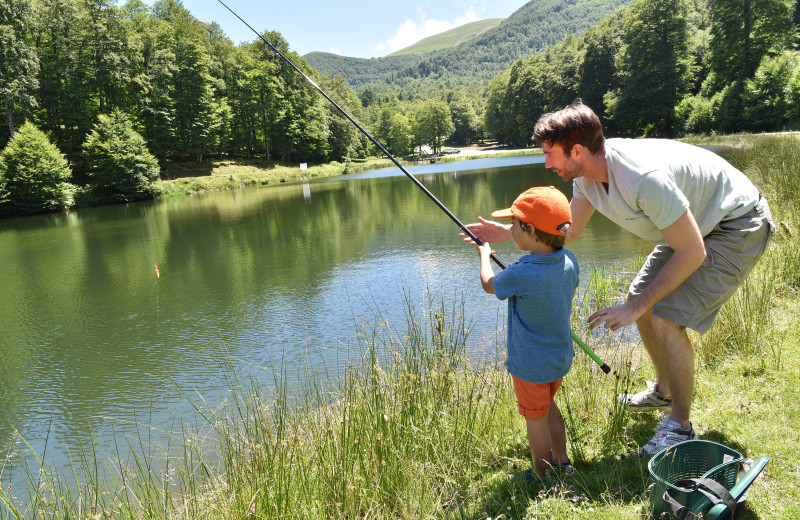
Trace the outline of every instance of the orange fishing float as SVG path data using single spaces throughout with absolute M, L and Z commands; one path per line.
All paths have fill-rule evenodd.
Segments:
M 155 264 L 155 274 L 156 274 L 159 279 L 160 277 L 160 272 L 157 264 Z

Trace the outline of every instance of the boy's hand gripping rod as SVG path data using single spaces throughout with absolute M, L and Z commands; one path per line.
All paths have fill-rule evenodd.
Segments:
M 288 58 L 229 7 L 221 0 L 217 1 L 246 26 L 275 53 L 294 69 L 377 147 L 419 188 L 468 236 L 477 244 L 481 245 L 482 241 L 478 238 L 416 178 L 378 141 L 370 134 L 352 117 L 341 107 L 308 76 Z M 606 373 L 610 372 L 610 368 L 572 331 L 572 338 L 601 368 Z M 505 265 L 492 253 L 491 258 L 500 268 L 505 269 Z

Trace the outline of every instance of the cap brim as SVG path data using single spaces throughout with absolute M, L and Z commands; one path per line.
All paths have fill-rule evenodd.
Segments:
M 505 209 L 497 210 L 491 213 L 492 218 L 509 218 L 513 217 L 513 214 L 510 207 Z

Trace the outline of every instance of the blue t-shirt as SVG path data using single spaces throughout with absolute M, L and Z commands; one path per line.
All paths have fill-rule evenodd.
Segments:
M 579 268 L 575 257 L 568 249 L 563 249 L 548 255 L 526 255 L 503 271 L 495 275 L 494 286 L 496 296 L 502 300 L 508 299 L 507 347 L 508 351 L 506 367 L 512 375 L 525 381 L 536 383 L 550 383 L 566 375 L 571 366 L 574 355 L 570 324 L 571 306 L 574 292 L 578 284 Z

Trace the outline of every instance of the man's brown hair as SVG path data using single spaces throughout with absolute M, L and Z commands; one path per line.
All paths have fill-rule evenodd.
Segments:
M 551 146 L 561 146 L 566 154 L 570 155 L 573 146 L 578 143 L 589 149 L 593 155 L 604 149 L 605 138 L 603 134 L 602 125 L 598 117 L 591 108 L 583 104 L 581 100 L 577 100 L 559 111 L 543 114 L 536 123 L 532 139 L 537 144 L 547 143 Z

